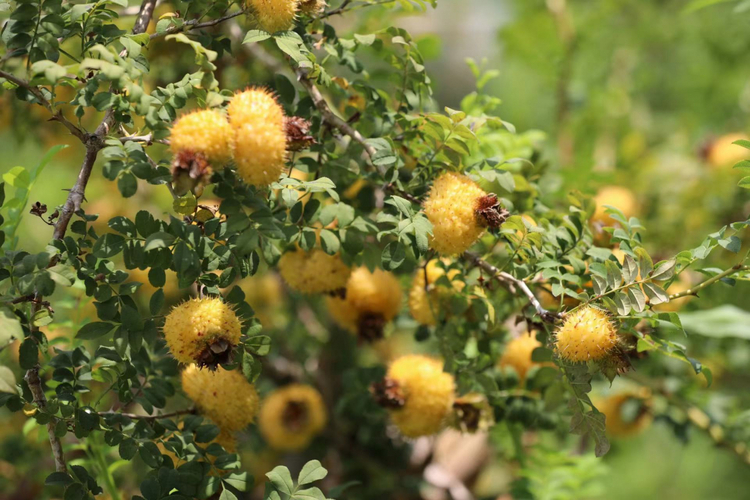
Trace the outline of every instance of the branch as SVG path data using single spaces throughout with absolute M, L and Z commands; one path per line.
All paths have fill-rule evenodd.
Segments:
M 517 293 L 516 288 L 524 295 L 528 298 L 529 302 L 534 308 L 544 322 L 553 323 L 562 318 L 561 314 L 544 309 L 541 305 L 538 300 L 525 282 L 516 278 L 510 274 L 502 271 L 480 258 L 477 254 L 468 251 L 463 253 L 462 257 L 471 263 L 487 272 L 494 278 L 507 287 L 513 293 Z
M 86 154 L 74 187 L 70 191 L 55 227 L 53 235 L 54 239 L 60 240 L 64 238 L 69 222 L 74 212 L 79 209 L 99 150 L 103 147 L 105 136 L 114 122 L 114 114 L 110 109 L 93 135 L 81 133 L 79 137 L 86 146 Z M 27 371 L 24 377 L 33 396 L 34 403 L 40 410 L 46 407 L 47 401 L 39 374 L 41 365 L 37 364 Z M 60 439 L 55 433 L 55 418 L 47 424 L 48 436 L 54 457 L 57 471 L 62 472 L 68 471 Z M 141 6 L 141 11 L 133 29 L 134 35 L 144 32 L 152 16 L 156 0 L 144 0 Z M 51 107 L 38 88 L 32 87 L 26 82 L 13 77 L 9 80 L 28 89 L 51 109 Z M 42 297 L 36 294 L 36 301 L 32 302 L 30 318 L 30 327 L 32 331 L 36 331 L 36 327 L 33 323 L 33 319 L 38 309 Z
M 244 9 L 216 19 L 200 23 L 196 20 L 187 21 L 182 26 L 170 28 L 161 33 L 154 33 L 149 36 L 151 40 L 173 34 L 207 27 L 211 27 L 244 14 L 245 10 Z
M 44 96 L 40 88 L 7 72 L 0 70 L 0 76 L 20 87 L 25 89 L 35 96 L 39 103 L 49 111 L 52 115 L 51 120 L 57 121 L 64 125 L 72 134 L 80 140 L 85 143 L 86 137 L 86 133 L 65 118 L 61 111 L 55 111 L 50 103 Z
M 100 416 L 104 417 L 118 415 L 126 417 L 135 420 L 153 421 L 154 420 L 196 413 L 196 407 L 193 407 L 162 414 L 150 415 L 142 415 L 131 413 L 118 412 L 114 411 L 100 412 L 96 413 Z
M 724 278 L 741 271 L 745 271 L 750 269 L 750 266 L 746 266 L 742 264 L 738 264 L 733 267 L 708 279 L 701 283 L 682 292 L 676 293 L 669 296 L 669 301 L 688 296 L 696 296 L 699 291 Z
M 366 139 L 359 132 L 349 125 L 346 121 L 334 114 L 327 102 L 315 84 L 309 79 L 305 70 L 301 68 L 296 68 L 296 72 L 298 80 L 307 91 L 315 106 L 321 114 L 326 122 L 354 140 L 362 145 L 370 160 L 376 153 L 376 149 L 372 146 L 366 143 Z

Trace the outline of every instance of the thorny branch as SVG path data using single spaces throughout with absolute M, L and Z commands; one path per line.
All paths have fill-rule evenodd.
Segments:
M 86 154 L 76 181 L 67 198 L 55 227 L 53 235 L 54 239 L 60 240 L 64 238 L 69 222 L 74 212 L 79 209 L 84 198 L 84 194 L 99 151 L 104 146 L 104 138 L 115 122 L 114 114 L 111 110 L 106 113 L 104 118 L 93 134 L 85 134 L 75 127 L 81 134 L 75 134 L 86 145 Z M 25 379 L 34 398 L 34 402 L 40 410 L 45 408 L 47 401 L 39 374 L 41 365 L 37 364 L 26 372 Z M 53 452 L 57 471 L 62 472 L 68 471 L 60 439 L 55 434 L 55 418 L 47 424 L 49 441 Z M 133 29 L 134 34 L 144 33 L 150 21 L 157 0 L 143 0 L 140 12 Z M 37 295 L 32 303 L 30 314 L 31 328 L 33 332 L 36 328 L 33 323 L 34 317 L 38 309 L 41 297 Z M 21 84 L 39 98 L 44 98 L 40 90 L 19 79 L 13 77 L 12 81 L 17 84 Z
M 161 414 L 151 415 L 142 415 L 131 413 L 126 413 L 114 411 L 98 412 L 97 414 L 102 417 L 118 415 L 135 420 L 143 420 L 150 421 L 195 413 L 197 408 L 192 407 L 185 409 Z
M 540 303 L 526 283 L 506 272 L 501 271 L 496 267 L 482 259 L 476 254 L 468 251 L 463 253 L 462 257 L 469 262 L 489 273 L 494 278 L 507 287 L 513 293 L 517 293 L 517 289 L 530 300 L 529 301 L 543 321 L 553 323 L 562 318 L 562 314 L 546 310 Z
M 163 32 L 159 33 L 154 33 L 150 35 L 150 39 L 158 38 L 169 35 L 208 27 L 212 27 L 239 16 L 245 14 L 245 10 L 241 10 L 213 20 L 202 22 L 198 22 L 198 20 L 193 20 L 185 22 L 182 26 L 170 28 Z

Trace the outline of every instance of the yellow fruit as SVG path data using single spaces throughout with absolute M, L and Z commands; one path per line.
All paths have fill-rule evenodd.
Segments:
M 612 206 L 618 208 L 624 215 L 627 219 L 633 216 L 637 213 L 638 204 L 634 194 L 629 189 L 619 186 L 606 186 L 601 188 L 594 198 L 596 205 L 596 209 L 591 221 L 602 226 L 612 226 L 617 223 L 610 215 L 606 213 L 606 205 Z
M 430 246 L 439 253 L 449 255 L 459 254 L 471 247 L 482 235 L 490 224 L 496 227 L 502 224 L 491 223 L 490 220 L 500 220 L 485 217 L 481 214 L 489 214 L 493 212 L 499 216 L 499 212 L 493 207 L 497 201 L 496 197 L 485 192 L 473 181 L 464 175 L 449 172 L 443 174 L 434 181 L 424 205 L 424 210 L 427 217 L 433 225 L 433 234 L 430 239 Z
M 409 294 L 408 303 L 411 314 L 422 325 L 436 325 L 435 315 L 443 299 L 454 291 L 461 291 L 465 285 L 462 281 L 453 279 L 459 274 L 459 270 L 453 269 L 448 271 L 448 277 L 453 286 L 453 290 L 447 289 L 443 286 L 433 284 L 445 274 L 445 270 L 438 265 L 438 260 L 432 260 L 427 264 L 426 269 L 421 268 L 416 271 Z M 443 264 L 447 266 L 448 262 L 443 260 Z M 427 281 L 427 286 L 425 286 L 425 277 Z
M 291 288 L 300 292 L 310 294 L 333 292 L 345 289 L 349 277 L 351 273 L 350 268 L 343 263 L 338 255 L 328 255 L 322 250 L 317 248 L 308 252 L 298 249 L 286 252 L 279 261 L 279 270 L 283 278 Z
M 173 356 L 181 363 L 197 363 L 202 366 L 214 367 L 218 364 L 227 361 L 233 347 L 239 343 L 241 332 L 241 323 L 231 307 L 218 298 L 196 298 L 185 302 L 173 308 L 166 318 L 163 330 L 167 344 Z
M 172 127 L 170 141 L 170 149 L 175 154 L 184 152 L 201 153 L 215 167 L 231 159 L 233 143 L 233 133 L 225 115 L 217 110 L 207 109 L 193 112 L 182 116 Z
M 327 5 L 325 0 L 302 0 L 299 6 L 301 12 L 313 15 L 322 12 Z
M 649 426 L 653 419 L 650 409 L 650 395 L 647 389 L 639 391 L 629 391 L 610 396 L 603 400 L 595 402 L 597 409 L 605 415 L 606 419 L 605 423 L 607 432 L 612 437 L 626 437 L 639 433 Z
M 274 97 L 265 89 L 253 88 L 236 94 L 227 108 L 230 123 L 235 135 L 235 148 L 234 157 L 239 175 L 247 184 L 257 186 L 266 186 L 276 181 L 285 168 L 286 154 L 286 135 L 284 125 L 284 112 Z
M 441 361 L 423 355 L 407 355 L 399 358 L 390 365 L 385 379 L 396 384 L 396 389 L 402 401 L 401 406 L 389 408 L 389 412 L 393 421 L 404 436 L 411 437 L 427 436 L 437 433 L 443 426 L 446 418 L 452 410 L 455 386 L 453 375 L 443 372 L 443 365 Z
M 274 326 L 276 309 L 282 304 L 283 296 L 281 281 L 275 272 L 268 272 L 248 277 L 241 281 L 239 285 L 245 294 L 245 301 L 251 305 L 256 315 L 263 325 L 267 327 Z
M 275 33 L 279 31 L 287 31 L 293 27 L 299 4 L 299 0 L 250 0 L 249 2 L 254 13 L 254 17 L 258 25 L 261 29 L 270 33 Z
M 542 347 L 542 344 L 534 337 L 532 333 L 527 333 L 511 340 L 506 346 L 500 360 L 500 366 L 504 368 L 508 366 L 513 367 L 519 376 L 519 379 L 523 382 L 529 370 L 533 367 L 539 365 L 539 363 L 533 362 L 531 358 L 533 351 L 538 347 Z
M 392 273 L 377 269 L 372 273 L 365 267 L 359 267 L 352 272 L 347 283 L 345 298 L 333 297 L 327 297 L 327 304 L 333 318 L 339 325 L 358 335 L 365 340 L 372 341 L 383 337 L 383 326 L 397 315 L 401 307 L 401 289 L 399 281 Z
M 305 449 L 316 435 L 325 427 L 327 416 L 323 400 L 319 392 L 311 386 L 299 384 L 292 384 L 272 392 L 264 399 L 259 416 L 259 425 L 261 433 L 270 446 L 278 450 L 297 451 Z
M 574 362 L 583 362 L 602 359 L 612 352 L 617 343 L 617 332 L 607 313 L 593 307 L 586 306 L 566 316 L 564 323 L 558 329 L 556 333 L 556 350 L 559 356 L 566 360 Z
M 234 370 L 230 371 L 220 368 L 215 371 L 200 368 L 196 365 L 189 365 L 182 373 L 182 387 L 187 396 L 194 401 L 199 412 L 210 419 L 221 429 L 229 431 L 237 431 L 243 429 L 252 422 L 259 409 L 259 400 L 255 387 L 238 371 Z
M 750 151 L 743 147 L 732 143 L 738 140 L 749 140 L 748 135 L 741 133 L 734 133 L 725 135 L 713 141 L 709 147 L 707 158 L 709 164 L 713 167 L 718 167 L 731 166 L 740 161 L 746 159 L 750 156 Z

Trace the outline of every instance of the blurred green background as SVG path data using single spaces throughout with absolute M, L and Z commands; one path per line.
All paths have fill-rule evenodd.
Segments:
M 748 211 L 748 193 L 736 186 L 741 175 L 731 165 L 742 157 L 743 149 L 730 143 L 746 134 L 750 109 L 750 12 L 743 11 L 741 2 L 727 1 L 695 11 L 683 0 L 442 0 L 438 8 L 425 13 L 399 15 L 393 22 L 419 38 L 435 88 L 438 105 L 458 108 L 462 98 L 477 86 L 465 61 L 468 57 L 498 74 L 485 88 L 503 101 L 499 115 L 522 131 L 540 130 L 547 138 L 539 144 L 539 159 L 551 165 L 542 199 L 552 205 L 559 202 L 572 188 L 594 195 L 602 185 L 623 185 L 635 196 L 634 214 L 644 221 L 649 251 L 663 258 L 700 244 L 706 235 L 731 222 L 744 219 Z M 612 451 L 593 472 L 604 489 L 579 497 L 615 499 L 746 499 L 748 467 L 731 453 L 716 448 L 708 438 L 696 432 L 688 432 L 689 445 L 684 444 L 658 419 L 644 435 L 613 443 Z M 719 416 L 747 407 L 748 365 L 750 361 L 749 298 L 720 284 L 698 304 L 690 302 L 684 308 L 689 339 L 679 339 L 699 358 L 708 360 L 716 379 L 711 391 L 696 391 L 695 399 Z M 51 146 L 63 143 L 72 145 L 56 155 L 31 193 L 30 202 L 41 201 L 51 207 L 62 203 L 74 182 L 84 149 L 40 108 L 30 109 L 5 92 L 0 103 L 0 174 L 17 165 L 33 167 Z M 131 215 L 144 208 L 159 216 L 172 204 L 166 187 L 143 186 L 134 198 L 122 199 L 114 186 L 96 170 L 87 193 L 87 212 L 100 213 L 103 221 L 115 215 Z M 223 86 L 234 87 L 269 82 L 273 74 L 251 60 L 241 60 L 238 68 L 219 68 Z M 0 442 L 1 465 L 36 460 L 48 452 L 43 442 L 38 450 L 28 449 L 15 437 Z M 153 48 L 162 62 L 153 63 L 155 85 L 181 77 L 182 61 L 162 45 Z M 21 244 L 31 251 L 40 251 L 49 239 L 49 229 L 37 218 L 26 216 L 20 231 Z M 690 322 L 690 310 L 709 309 L 728 304 L 736 306 L 724 329 L 702 326 L 698 318 Z M 358 19 L 337 19 L 333 22 L 341 32 L 358 22 L 374 28 L 382 25 L 382 12 L 361 10 Z M 710 265 L 729 266 L 737 256 L 724 251 L 716 253 Z M 687 376 L 681 365 L 673 368 L 674 384 Z M 87 117 L 86 123 L 95 123 L 98 117 Z M 717 322 L 730 316 L 719 314 Z

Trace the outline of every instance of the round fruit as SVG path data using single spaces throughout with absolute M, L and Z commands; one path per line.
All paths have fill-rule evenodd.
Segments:
M 266 186 L 278 180 L 285 167 L 286 157 L 286 135 L 284 125 L 284 112 L 274 97 L 266 89 L 254 88 L 236 94 L 227 108 L 231 126 L 234 131 L 235 145 L 234 157 L 239 175 L 247 184 L 255 186 Z
M 293 289 L 300 292 L 310 294 L 333 292 L 344 290 L 351 272 L 350 268 L 342 261 L 338 255 L 330 255 L 317 248 L 308 252 L 298 249 L 286 252 L 279 261 L 279 271 L 286 283 Z
M 347 282 L 345 298 L 333 297 L 327 298 L 327 304 L 333 318 L 339 325 L 358 335 L 363 339 L 371 341 L 382 338 L 384 325 L 393 319 L 400 310 L 402 297 L 400 284 L 397 278 L 392 273 L 377 269 L 372 273 L 365 267 L 359 267 L 352 272 Z
M 227 161 L 231 158 L 233 145 L 233 133 L 225 115 L 217 110 L 207 109 L 193 112 L 182 116 L 172 127 L 170 141 L 170 149 L 175 155 L 186 152 L 202 154 L 208 162 L 220 164 Z
M 207 417 L 223 430 L 230 431 L 237 431 L 243 429 L 252 422 L 259 409 L 259 399 L 254 385 L 249 382 L 241 373 L 235 370 L 230 371 L 220 368 L 215 371 L 201 369 L 196 365 L 189 365 L 182 373 L 181 377 L 183 390 L 190 399 L 194 401 L 199 413 Z
M 416 271 L 409 294 L 408 303 L 411 314 L 420 324 L 432 326 L 436 324 L 436 317 L 434 313 L 437 312 L 443 299 L 455 291 L 461 291 L 465 285 L 462 281 L 454 278 L 459 274 L 459 270 L 455 269 L 449 270 L 447 275 L 453 286 L 453 291 L 441 285 L 433 285 L 446 272 L 439 264 L 439 260 L 431 260 L 425 268 L 421 268 Z M 448 266 L 448 261 L 442 261 L 443 265 Z
M 732 133 L 720 137 L 711 143 L 708 150 L 707 159 L 708 163 L 713 167 L 719 167 L 730 166 L 742 160 L 747 159 L 750 155 L 750 151 L 743 147 L 733 143 L 739 140 L 748 140 L 748 135 L 741 133 Z
M 275 33 L 281 31 L 287 31 L 293 27 L 299 4 L 299 0 L 250 0 L 250 4 L 254 13 L 254 17 L 258 25 L 261 29 L 270 33 Z
M 306 13 L 312 15 L 322 12 L 326 6 L 325 0 L 302 0 L 299 7 L 301 12 Z
M 606 211 L 605 205 L 616 207 L 623 213 L 627 219 L 633 216 L 637 213 L 638 204 L 634 194 L 629 189 L 619 186 L 606 186 L 601 188 L 594 198 L 596 205 L 596 209 L 591 221 L 602 226 L 612 226 L 618 224 Z
M 264 399 L 259 416 L 259 425 L 261 433 L 270 446 L 278 450 L 291 451 L 297 451 L 305 449 L 316 435 L 325 427 L 327 416 L 322 397 L 316 389 L 308 385 L 292 384 L 272 392 Z
M 229 361 L 233 347 L 239 343 L 241 332 L 241 323 L 231 307 L 218 298 L 195 298 L 187 301 L 173 308 L 166 318 L 163 331 L 168 346 L 173 356 L 181 363 L 196 363 L 200 366 L 207 366 L 214 369 L 218 364 Z
M 566 316 L 564 323 L 559 327 L 556 333 L 556 351 L 561 358 L 574 362 L 585 362 L 591 360 L 598 360 L 606 357 L 615 349 L 617 342 L 617 332 L 612 322 L 606 312 L 590 306 L 586 306 Z
M 519 337 L 512 339 L 506 346 L 500 360 L 500 366 L 504 368 L 509 366 L 514 368 L 518 375 L 522 383 L 525 379 L 526 375 L 531 368 L 535 366 L 539 366 L 539 363 L 533 362 L 531 357 L 534 350 L 543 345 L 530 333 L 525 333 Z
M 411 437 L 429 436 L 436 433 L 443 427 L 446 418 L 452 410 L 455 386 L 453 376 L 443 371 L 442 361 L 421 355 L 407 355 L 399 358 L 390 365 L 385 380 L 386 392 L 378 394 L 381 403 L 388 407 L 392 420 L 404 436 Z
M 639 433 L 649 426 L 652 421 L 650 395 L 648 389 L 638 391 L 628 391 L 612 395 L 603 400 L 596 403 L 597 409 L 604 414 L 607 433 L 614 437 L 626 437 Z
M 507 212 L 499 208 L 496 196 L 485 192 L 473 181 L 465 175 L 449 172 L 443 174 L 435 180 L 424 205 L 425 214 L 433 225 L 433 233 L 430 239 L 430 246 L 439 253 L 449 255 L 459 254 L 470 248 L 482 235 L 488 227 L 499 227 L 507 216 Z

